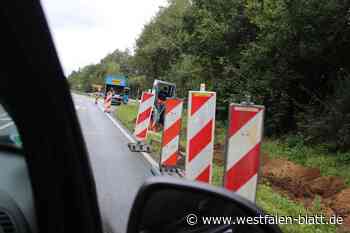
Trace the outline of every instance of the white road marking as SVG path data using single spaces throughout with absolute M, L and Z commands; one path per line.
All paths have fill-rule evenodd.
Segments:
M 107 113 L 106 114 L 106 115 L 112 122 L 126 137 L 130 142 L 135 143 L 136 143 L 136 141 L 121 125 L 111 116 Z M 158 169 L 159 169 L 159 165 L 158 164 L 148 153 L 142 152 L 141 153 L 148 162 L 153 166 Z M 103 113 L 104 111 L 103 107 L 99 104 L 98 105 L 99 108 Z
M 4 125 L 0 126 L 0 130 L 6 129 L 7 128 L 15 124 L 13 123 L 15 122 L 10 122 Z
M 1 121 L 11 121 L 13 119 L 6 117 L 4 118 L 0 118 Z

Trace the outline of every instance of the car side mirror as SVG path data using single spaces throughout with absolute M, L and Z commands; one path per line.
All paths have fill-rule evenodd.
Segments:
M 266 215 L 252 203 L 225 189 L 211 186 L 203 183 L 195 182 L 169 177 L 154 177 L 146 181 L 139 191 L 135 199 L 129 218 L 127 233 L 178 233 L 182 232 L 209 233 L 237 233 L 282 233 L 277 225 L 265 224 L 263 220 Z M 258 222 L 260 218 L 261 222 Z

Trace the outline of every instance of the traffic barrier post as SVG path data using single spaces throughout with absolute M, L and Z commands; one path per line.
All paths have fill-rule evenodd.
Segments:
M 216 104 L 216 93 L 212 92 L 190 91 L 188 101 L 188 110 L 187 133 L 187 153 L 185 167 L 186 178 L 193 180 L 211 183 L 212 177 L 212 167 L 214 143 L 215 116 Z
M 226 138 L 224 180 L 224 187 L 255 203 L 260 159 L 260 150 L 263 133 L 263 121 L 265 108 L 262 106 L 253 105 L 231 104 L 229 108 L 229 125 Z
M 137 140 L 137 143 L 128 143 L 128 146 L 131 152 L 150 152 L 151 150 L 150 146 L 146 144 L 145 143 L 146 138 L 147 140 L 148 130 L 150 123 L 152 113 L 155 97 L 154 93 L 144 92 L 143 91 L 140 103 L 137 117 L 135 126 L 134 135 Z
M 176 167 L 179 154 L 179 149 L 180 137 L 182 114 L 183 104 L 183 100 L 174 98 L 175 99 L 166 99 L 165 103 L 164 124 L 162 136 L 162 144 L 160 162 L 160 168 L 168 170 Z
M 155 98 L 154 94 L 147 92 L 143 92 L 142 94 L 141 101 L 139 107 L 136 123 L 134 133 L 134 135 L 138 141 L 144 141 L 147 139 L 148 129 L 150 123 L 154 102 Z
M 112 98 L 112 94 L 108 94 L 105 99 L 104 104 L 104 112 L 110 113 L 111 112 Z

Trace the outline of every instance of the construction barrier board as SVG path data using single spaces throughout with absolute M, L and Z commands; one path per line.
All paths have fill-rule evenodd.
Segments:
M 112 94 L 108 94 L 105 99 L 104 102 L 104 112 L 110 113 L 111 112 L 112 98 Z
M 212 167 L 214 143 L 215 118 L 216 106 L 216 93 L 212 92 L 190 91 L 188 101 L 187 139 L 187 153 L 185 167 L 185 175 L 187 179 L 211 183 L 212 178 Z
M 227 132 L 225 154 L 224 185 L 225 188 L 232 191 L 249 200 L 255 203 L 258 177 L 260 162 L 260 150 L 263 133 L 263 128 L 264 114 L 265 110 L 264 106 L 250 105 L 231 104 L 229 108 L 229 124 Z
M 172 98 L 174 99 L 167 99 L 165 102 L 164 124 L 162 136 L 162 143 L 160 163 L 160 167 L 175 167 L 177 164 L 179 150 L 180 136 L 182 115 L 183 105 L 183 99 Z
M 142 95 L 139 107 L 136 123 L 134 133 L 134 135 L 138 141 L 145 141 L 147 138 L 148 130 L 148 126 L 149 128 L 152 113 L 155 99 L 155 95 L 152 93 L 147 92 L 143 92 Z

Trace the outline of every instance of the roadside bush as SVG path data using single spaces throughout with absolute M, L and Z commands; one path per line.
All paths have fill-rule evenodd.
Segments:
M 350 152 L 346 152 L 348 153 L 338 153 L 337 156 L 338 161 L 339 161 L 346 164 L 350 164 Z
M 303 126 L 307 135 L 309 135 L 309 141 L 314 143 L 318 143 L 325 142 L 329 150 L 334 151 L 339 151 L 344 152 L 350 150 L 350 84 L 349 75 L 343 80 L 337 82 L 334 86 L 334 94 L 328 98 L 327 97 L 328 101 L 322 103 L 324 109 L 318 114 L 317 112 L 313 112 L 309 114 L 309 119 Z
M 299 133 L 291 135 L 290 135 L 287 137 L 286 137 L 285 141 L 288 147 L 292 148 L 293 147 L 299 147 L 304 146 L 305 143 L 303 135 Z

